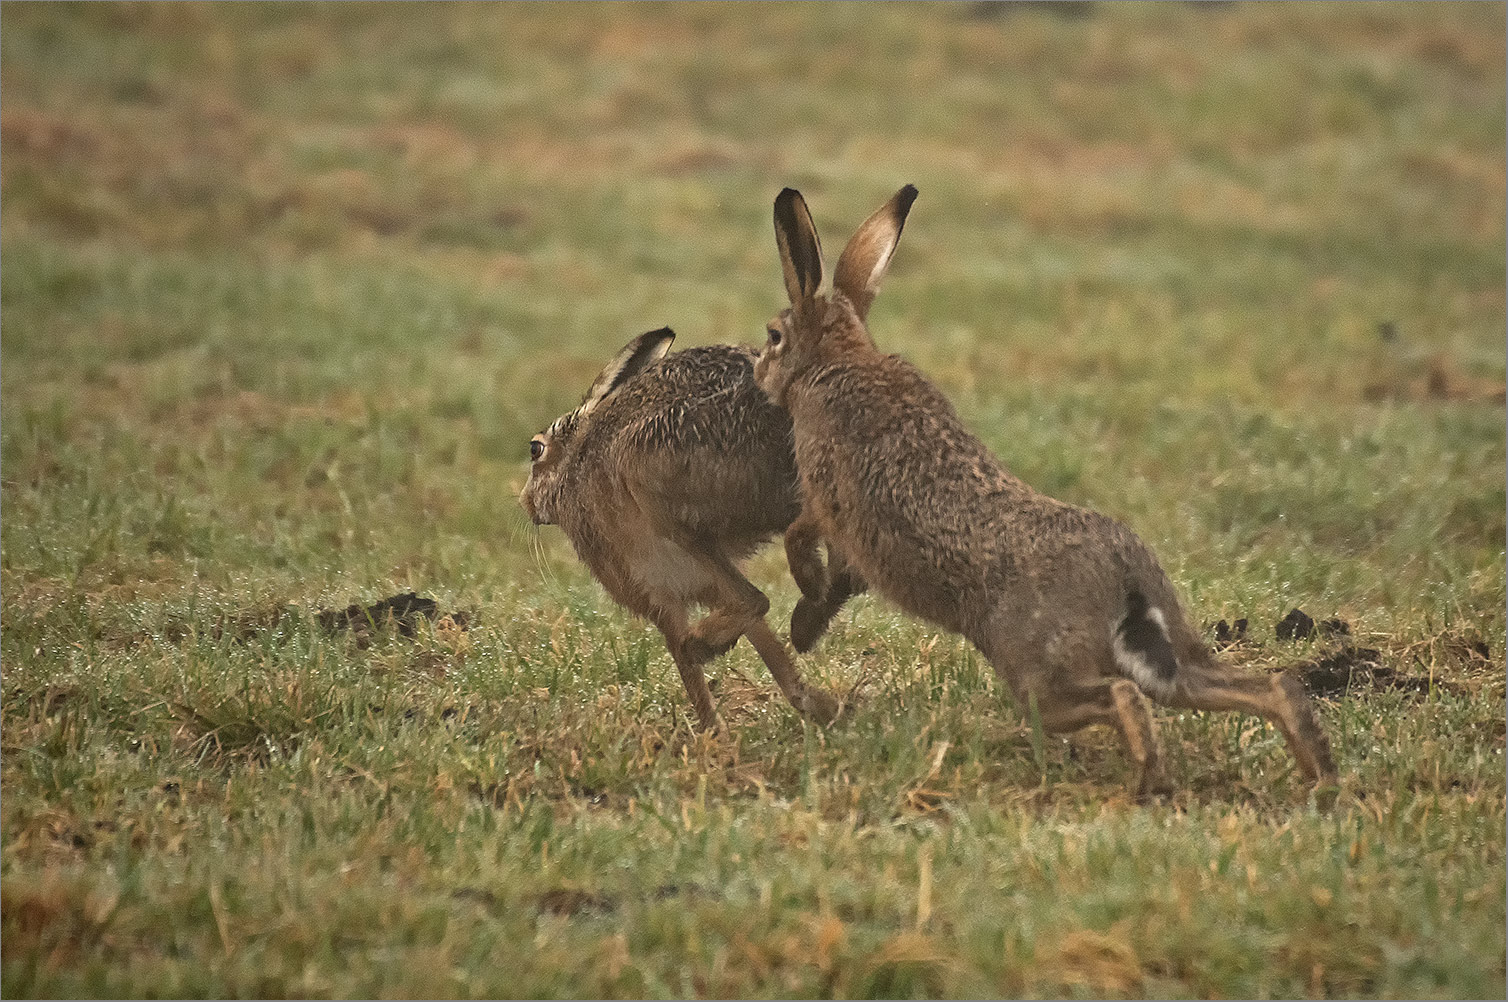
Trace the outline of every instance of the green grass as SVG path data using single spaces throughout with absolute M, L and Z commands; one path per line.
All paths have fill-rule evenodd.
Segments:
M 1503 996 L 1505 989 L 1504 9 L 1502 5 L 1097 5 L 1085 15 L 974 6 L 6 5 L 0 23 L 0 337 L 1 993 L 7 996 Z M 802 671 L 859 699 L 853 720 L 824 732 L 801 724 L 746 645 L 712 667 L 727 735 L 699 737 L 659 635 L 608 602 L 555 529 L 533 530 L 517 506 L 530 435 L 576 402 L 603 361 L 630 336 L 669 322 L 685 344 L 758 340 L 783 298 L 768 213 L 781 185 L 802 187 L 833 255 L 853 225 L 907 180 L 922 191 L 871 328 L 937 379 L 980 435 L 1029 483 L 1127 520 L 1159 553 L 1199 621 L 1252 620 L 1235 660 L 1262 669 L 1316 655 L 1324 645 L 1277 641 L 1272 626 L 1292 606 L 1343 619 L 1397 672 L 1438 682 L 1430 693 L 1361 692 L 1320 703 L 1345 779 L 1333 811 L 1314 809 L 1279 735 L 1247 716 L 1159 715 L 1179 793 L 1159 806 L 1127 801 L 1128 759 L 1107 732 L 1042 739 L 970 648 L 867 597 L 854 602 Z M 471 620 L 362 644 L 320 632 L 310 613 L 413 588 Z M 782 620 L 797 596 L 775 546 L 749 565 Z

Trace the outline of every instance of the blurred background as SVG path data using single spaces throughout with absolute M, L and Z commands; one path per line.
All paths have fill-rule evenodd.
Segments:
M 1505 10 L 1503 3 L 688 4 L 0 3 L 0 654 L 1 994 L 11 997 L 1059 997 L 1502 997 L 1504 980 Z M 1226 656 L 1256 671 L 1308 658 L 1347 786 L 1335 814 L 1310 809 L 1280 734 L 1241 714 L 1158 714 L 1180 794 L 1165 807 L 1134 807 L 1122 796 L 1127 758 L 1104 728 L 1046 741 L 968 645 L 869 596 L 851 602 L 801 673 L 858 701 L 853 724 L 817 732 L 788 711 L 746 644 L 711 666 L 727 733 L 693 737 L 682 685 L 658 634 L 611 603 L 555 529 L 530 527 L 518 504 L 531 435 L 571 408 L 622 343 L 669 323 L 683 345 L 764 341 L 764 322 L 785 303 L 770 212 L 783 185 L 804 190 L 832 262 L 854 227 L 905 182 L 921 189 L 870 325 L 879 344 L 918 363 L 1013 471 L 1038 488 L 1121 518 L 1153 547 L 1211 641 L 1221 620 L 1251 627 Z M 317 615 L 413 590 L 452 614 L 408 637 L 327 636 Z M 796 594 L 778 545 L 748 563 L 782 632 Z M 1275 626 L 1293 608 L 1350 626 L 1344 637 L 1281 640 Z
M 1501 550 L 1504 285 L 1504 8 L 1501 4 L 1037 3 L 871 4 L 10 4 L 3 23 L 4 395 L 8 484 L 75 467 L 178 496 L 152 502 L 158 553 L 303 570 L 294 580 L 325 586 L 341 573 L 317 554 L 348 546 L 358 575 L 458 572 L 462 546 L 506 562 L 528 532 L 515 505 L 529 435 L 575 403 L 607 356 L 636 333 L 669 323 L 684 344 L 762 340 L 763 320 L 783 304 L 770 218 L 773 194 L 790 184 L 806 193 L 831 256 L 866 214 L 906 181 L 922 191 L 871 326 L 880 343 L 920 363 L 1010 464 L 1039 487 L 1110 510 L 1210 570 L 1249 554 L 1276 522 L 1315 561 L 1297 577 L 1315 588 L 1360 586 L 1337 560 L 1384 550 L 1379 565 L 1429 564 L 1441 538 L 1466 545 L 1465 567 Z

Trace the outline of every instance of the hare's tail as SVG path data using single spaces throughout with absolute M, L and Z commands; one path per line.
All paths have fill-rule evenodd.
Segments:
M 1167 697 L 1175 689 L 1180 665 L 1168 632 L 1167 617 L 1162 609 L 1149 603 L 1141 590 L 1131 589 L 1127 595 L 1124 615 L 1116 626 L 1112 638 L 1112 649 L 1117 670 L 1154 698 Z

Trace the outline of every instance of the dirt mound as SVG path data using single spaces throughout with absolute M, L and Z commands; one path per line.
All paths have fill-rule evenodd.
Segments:
M 369 605 L 354 603 L 342 609 L 319 609 L 313 613 L 314 622 L 321 630 L 332 635 L 349 630 L 363 649 L 369 645 L 374 634 L 390 629 L 406 639 L 415 637 L 421 618 L 463 631 L 469 629 L 473 615 L 466 611 L 442 612 L 435 600 L 408 592 L 387 597 Z M 307 613 L 295 605 L 270 603 L 236 612 L 225 612 L 201 630 L 215 640 L 229 638 L 237 643 L 249 643 L 268 634 L 292 628 Z M 174 620 L 161 631 L 162 638 L 179 644 L 195 635 L 196 627 L 184 620 Z M 125 638 L 129 645 L 146 642 L 151 638 L 140 631 Z
M 1368 691 L 1378 692 L 1391 690 L 1426 695 L 1433 689 L 1442 692 L 1456 692 L 1456 686 L 1424 676 L 1408 675 L 1382 663 L 1382 653 L 1376 649 L 1347 645 L 1294 668 L 1312 695 L 1327 698 L 1343 698 L 1354 693 Z
M 1405 673 L 1385 663 L 1382 652 L 1374 648 L 1361 646 L 1352 640 L 1352 626 L 1341 618 L 1331 618 L 1319 621 L 1296 606 L 1274 625 L 1274 634 L 1279 641 L 1302 641 L 1317 637 L 1335 642 L 1331 649 L 1292 667 L 1312 696 L 1332 699 L 1345 698 L 1367 692 L 1397 691 L 1425 696 L 1432 691 L 1450 693 L 1460 691 L 1459 686 L 1425 675 Z M 1213 628 L 1215 648 L 1223 650 L 1242 643 L 1261 648 L 1262 642 L 1247 639 L 1248 619 L 1242 618 L 1231 623 L 1221 619 Z M 1486 644 L 1478 639 L 1468 643 L 1457 643 L 1463 653 L 1459 660 L 1486 660 L 1489 656 Z
M 435 601 L 409 592 L 388 597 L 370 605 L 352 604 L 341 610 L 321 610 L 315 613 L 315 621 L 325 631 L 332 634 L 349 629 L 355 637 L 358 647 L 364 648 L 370 644 L 373 632 L 393 627 L 400 636 L 411 638 L 415 635 L 421 617 L 435 624 L 446 618 L 457 628 L 464 631 L 469 628 L 471 616 L 466 612 L 458 611 L 442 616 Z
M 343 610 L 321 610 L 315 614 L 316 621 L 325 631 L 333 633 L 344 629 L 367 630 L 392 624 L 402 636 L 409 637 L 414 635 L 418 617 L 422 616 L 432 621 L 437 620 L 437 602 L 410 592 L 388 597 L 368 606 L 353 603 Z

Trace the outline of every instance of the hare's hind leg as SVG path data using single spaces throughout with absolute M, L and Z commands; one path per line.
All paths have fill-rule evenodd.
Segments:
M 769 626 L 762 616 L 748 627 L 746 635 L 770 671 L 777 685 L 793 707 L 804 716 L 824 725 L 832 722 L 840 714 L 840 704 L 832 695 L 820 689 L 808 686 L 803 681 L 784 644 Z
M 1337 773 L 1328 739 L 1318 722 L 1311 701 L 1297 678 L 1285 672 L 1267 676 L 1229 675 L 1191 671 L 1180 680 L 1185 684 L 1165 700 L 1169 704 L 1204 710 L 1241 710 L 1263 716 L 1281 730 L 1306 777 L 1318 787 L 1331 787 L 1337 784 Z
M 690 554 L 713 584 L 711 589 L 703 597 L 709 607 L 708 613 L 691 626 L 684 646 L 689 656 L 703 663 L 728 651 L 754 622 L 763 618 L 769 607 L 768 598 L 737 569 L 726 555 L 715 549 L 700 549 Z
M 1121 733 L 1128 752 L 1138 767 L 1138 779 L 1134 791 L 1138 797 L 1171 792 L 1171 786 L 1163 770 L 1161 749 L 1147 698 L 1133 681 L 1125 679 L 1104 679 L 1088 684 L 1058 683 L 1037 694 L 1039 712 L 1044 729 L 1053 733 L 1066 733 L 1097 723 L 1111 726 Z
M 829 695 L 805 685 L 784 645 L 764 620 L 769 605 L 767 597 L 745 577 L 722 552 L 714 550 L 698 552 L 695 556 L 717 583 L 718 596 L 710 612 L 691 627 L 683 647 L 688 657 L 701 659 L 700 664 L 729 649 L 742 636 L 747 635 L 785 697 L 801 713 L 823 723 L 829 722 L 837 715 L 838 705 Z

